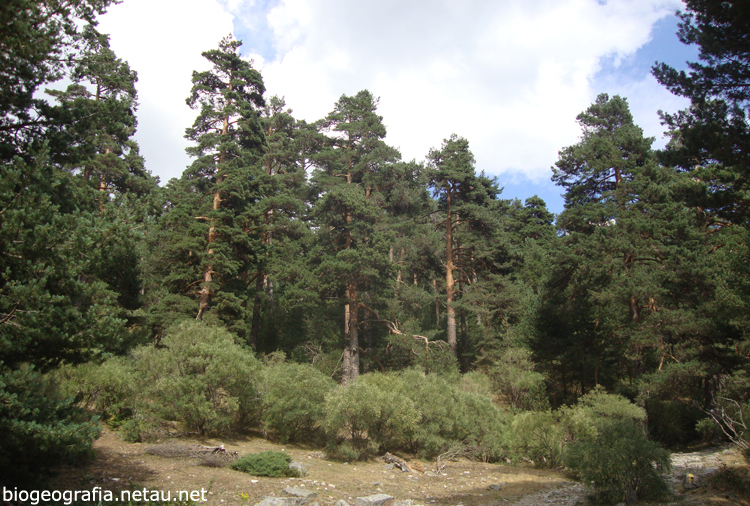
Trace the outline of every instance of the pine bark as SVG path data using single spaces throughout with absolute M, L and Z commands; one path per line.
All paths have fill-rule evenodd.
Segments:
M 446 196 L 447 213 L 446 226 L 446 291 L 447 313 L 447 341 L 455 356 L 457 349 L 456 315 L 454 306 L 455 292 L 455 282 L 453 272 L 455 267 L 454 258 L 452 217 L 451 202 L 451 195 L 449 191 Z
M 210 286 L 213 280 L 213 266 L 211 260 L 214 252 L 211 246 L 217 238 L 217 234 L 214 219 L 212 218 L 210 223 L 207 241 L 207 256 L 208 260 L 205 268 L 201 290 L 199 296 L 199 310 L 196 319 L 201 320 L 204 314 L 210 305 L 211 293 Z M 219 155 L 219 172 L 217 175 L 216 188 L 214 192 L 212 206 L 213 211 L 220 209 L 222 200 L 221 195 L 220 186 L 226 175 L 221 172 L 226 156 L 225 152 L 221 151 Z M 229 120 L 229 116 L 225 115 L 222 128 L 222 136 L 228 135 Z M 231 82 L 229 86 L 231 88 Z

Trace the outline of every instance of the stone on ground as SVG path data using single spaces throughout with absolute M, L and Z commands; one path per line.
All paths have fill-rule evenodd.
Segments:
M 392 500 L 394 498 L 386 494 L 377 494 L 364 497 L 357 497 L 355 500 L 355 506 L 381 506 L 388 501 Z

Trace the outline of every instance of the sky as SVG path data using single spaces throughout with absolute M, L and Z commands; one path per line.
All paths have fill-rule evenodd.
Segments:
M 200 52 L 216 48 L 220 39 L 230 33 L 243 42 L 242 52 L 263 75 L 268 96 L 282 96 L 295 117 L 312 122 L 325 116 L 341 96 L 367 89 L 380 100 L 378 110 L 387 128 L 386 142 L 400 149 L 404 160 L 423 160 L 429 150 L 454 133 L 468 139 L 480 170 L 497 177 L 505 198 L 525 199 L 537 193 L 555 214 L 563 210 L 562 191 L 549 180 L 560 149 L 578 142 L 581 131 L 575 117 L 592 103 L 600 92 L 627 97 L 636 122 L 659 148 L 666 143 L 657 111 L 674 112 L 689 105 L 686 100 L 672 95 L 649 74 L 654 61 L 663 61 L 679 69 L 697 58 L 697 50 L 678 42 L 676 11 L 685 8 L 679 0 L 126 0 L 99 18 L 100 30 L 111 35 L 111 48 L 138 72 L 139 125 L 136 137 L 149 169 L 164 182 L 181 174 L 191 161 L 184 151 L 189 142 L 182 137 L 198 113 L 186 105 L 192 71 L 210 68 Z

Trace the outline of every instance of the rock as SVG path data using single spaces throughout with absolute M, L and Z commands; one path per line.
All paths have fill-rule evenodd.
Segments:
M 302 498 L 308 500 L 312 499 L 317 497 L 317 493 L 313 491 L 297 487 L 287 487 L 283 489 L 283 493 L 293 496 L 297 498 Z
M 389 464 L 384 465 L 384 468 L 387 470 L 393 470 L 395 466 L 395 464 L 391 463 Z
M 414 502 L 410 499 L 406 499 L 408 500 L 393 501 L 390 506 L 414 506 Z
M 340 500 L 335 503 L 335 506 L 350 506 L 347 502 L 343 500 Z
M 290 470 L 291 469 L 296 470 L 300 477 L 305 476 L 309 474 L 305 467 L 300 463 L 292 461 L 289 465 Z
M 355 500 L 355 506 L 381 506 L 387 502 L 393 499 L 393 497 L 385 494 L 377 494 L 364 497 L 357 497 Z
M 503 487 L 506 484 L 504 483 L 497 483 L 495 484 L 490 484 L 487 488 L 487 490 L 494 491 L 500 491 Z
M 437 473 L 427 470 L 424 474 L 429 477 L 437 477 L 439 476 Z
M 255 506 L 301 506 L 307 502 L 306 499 L 297 497 L 285 497 L 265 496 L 260 503 Z
M 684 490 L 688 490 L 696 488 L 701 485 L 699 477 L 691 473 L 687 473 L 683 479 L 682 486 Z

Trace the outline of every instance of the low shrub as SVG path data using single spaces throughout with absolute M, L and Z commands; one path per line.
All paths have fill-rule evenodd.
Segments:
M 486 460 L 497 460 L 503 453 L 500 436 L 507 416 L 493 404 L 488 396 L 464 390 L 461 379 L 426 373 L 420 369 L 415 368 L 397 373 L 371 373 L 363 375 L 355 382 L 346 387 L 337 387 L 326 398 L 326 416 L 324 424 L 329 441 L 329 453 L 349 461 L 386 451 L 402 450 L 419 453 L 422 457 L 433 458 L 449 449 L 464 448 L 466 454 Z
M 248 454 L 231 464 L 231 469 L 243 472 L 257 476 L 280 477 L 299 477 L 299 472 L 289 466 L 292 460 L 290 456 L 283 452 L 269 451 L 265 451 L 257 454 Z
M 540 373 L 535 371 L 530 351 L 524 348 L 510 347 L 503 351 L 499 358 L 487 372 L 491 380 L 493 389 L 500 401 L 512 409 L 519 410 L 533 410 L 542 411 L 549 409 L 544 376 Z
M 182 323 L 166 332 L 159 347 L 147 346 L 135 349 L 136 369 L 143 386 L 138 405 L 141 410 L 163 420 L 173 420 L 182 422 L 189 428 L 198 431 L 201 435 L 235 429 L 256 422 L 254 418 L 258 411 L 258 400 L 257 385 L 260 368 L 260 363 L 250 350 L 236 343 L 233 335 L 221 327 L 212 327 L 199 322 L 192 321 Z
M 413 402 L 405 394 L 407 386 L 397 374 L 370 373 L 361 376 L 350 385 L 336 387 L 326 397 L 324 426 L 328 439 L 341 443 L 348 438 L 357 450 L 366 454 L 393 450 L 404 447 L 416 430 L 420 415 Z
M 420 453 L 424 457 L 433 458 L 450 448 L 462 445 L 475 456 L 487 460 L 496 460 L 503 452 L 499 443 L 506 415 L 493 404 L 489 396 L 466 390 L 474 390 L 481 385 L 478 378 L 457 378 L 456 382 L 444 376 L 426 373 L 414 367 L 400 373 L 402 381 L 409 387 L 403 392 L 414 404 L 420 415 L 418 424 L 411 437 L 410 450 Z
M 669 453 L 654 442 L 648 440 L 641 427 L 633 419 L 623 418 L 611 418 L 598 420 L 595 434 L 585 436 L 575 441 L 565 449 L 565 463 L 567 467 L 577 473 L 585 483 L 592 483 L 594 499 L 609 503 L 616 503 L 628 500 L 639 499 L 661 500 L 670 498 L 670 490 L 660 474 L 668 471 L 671 463 Z
M 334 381 L 312 366 L 304 364 L 286 363 L 277 363 L 263 368 L 259 387 L 259 391 L 262 402 L 261 417 L 264 429 L 275 433 L 284 443 L 291 440 L 317 443 L 320 439 L 322 423 L 325 417 L 325 397 L 335 386 Z
M 77 398 L 82 406 L 99 414 L 109 423 L 115 427 L 131 416 L 134 405 L 135 396 L 138 390 L 134 365 L 134 361 L 126 357 L 113 357 L 101 364 L 89 363 L 82 364 L 75 367 L 65 366 L 56 371 L 55 375 L 61 382 L 61 389 L 66 395 Z
M 505 443 L 513 457 L 517 460 L 528 460 L 538 467 L 554 468 L 561 465 L 565 440 L 565 432 L 564 427 L 560 420 L 560 415 L 551 411 L 534 412 L 530 411 L 520 413 L 514 416 L 509 430 L 505 436 Z

